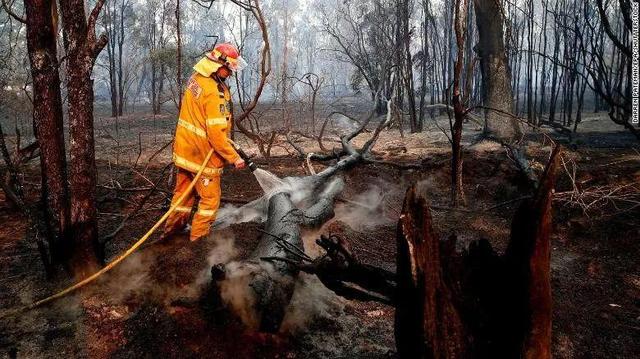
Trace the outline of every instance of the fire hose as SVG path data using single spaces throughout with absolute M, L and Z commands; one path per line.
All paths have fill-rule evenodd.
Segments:
M 169 209 L 154 225 L 151 229 L 127 250 L 109 263 L 103 268 L 97 272 L 77 283 L 57 293 L 33 303 L 24 309 L 32 309 L 62 297 L 94 281 L 100 276 L 113 268 L 131 254 L 145 242 L 176 209 L 192 191 L 195 185 L 202 174 L 214 151 L 214 149 L 210 150 L 195 176 L 183 194 L 173 203 Z

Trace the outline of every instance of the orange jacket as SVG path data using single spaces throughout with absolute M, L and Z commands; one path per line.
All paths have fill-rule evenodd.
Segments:
M 236 162 L 240 157 L 229 142 L 228 137 L 232 129 L 231 98 L 229 89 L 223 82 L 196 72 L 190 78 L 182 99 L 180 114 L 177 125 L 173 149 L 173 160 L 176 166 L 191 172 L 197 172 L 209 151 L 213 148 L 215 152 L 207 164 L 203 176 L 213 176 L 220 175 L 225 162 L 230 163 Z

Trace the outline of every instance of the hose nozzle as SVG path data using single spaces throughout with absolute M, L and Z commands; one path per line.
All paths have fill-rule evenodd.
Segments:
M 236 143 L 229 139 L 229 141 L 232 145 L 238 154 L 245 162 L 248 168 L 253 172 L 257 169 L 257 166 L 251 159 Z

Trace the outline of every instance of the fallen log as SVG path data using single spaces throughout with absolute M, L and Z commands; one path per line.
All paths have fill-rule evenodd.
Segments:
M 293 293 L 295 281 L 301 264 L 313 260 L 305 254 L 300 232 L 302 227 L 317 228 L 333 217 L 336 196 L 342 191 L 343 181 L 336 175 L 361 163 L 370 151 L 383 128 L 388 125 L 388 121 L 383 121 L 377 127 L 373 137 L 358 151 L 349 143 L 357 134 L 355 132 L 343 137 L 341 141 L 343 149 L 335 164 L 314 175 L 303 177 L 284 178 L 281 185 L 266 195 L 250 203 L 227 216 L 221 216 L 216 223 L 230 223 L 243 216 L 242 211 L 249 210 L 254 213 L 248 220 L 263 220 L 261 213 L 266 213 L 266 223 L 257 247 L 246 260 L 214 264 L 211 272 L 220 302 L 238 316 L 248 328 L 268 332 L 276 332 L 279 328 Z M 361 126 L 357 131 L 363 131 L 365 126 Z M 229 220 L 229 215 L 235 219 Z
M 223 263 L 212 266 L 212 277 L 218 285 L 223 302 L 238 315 L 249 328 L 266 332 L 276 332 L 279 328 L 292 295 L 298 270 L 296 265 L 311 259 L 305 254 L 301 236 L 301 227 L 318 227 L 332 217 L 335 197 L 342 191 L 342 180 L 337 179 L 326 184 L 321 193 L 314 197 L 313 204 L 305 209 L 298 208 L 292 200 L 291 193 L 279 192 L 271 196 L 268 201 L 267 220 L 258 245 L 247 259 L 239 262 Z

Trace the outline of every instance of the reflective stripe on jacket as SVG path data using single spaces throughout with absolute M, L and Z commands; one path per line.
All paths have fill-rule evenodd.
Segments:
M 228 138 L 232 129 L 231 98 L 228 86 L 212 77 L 205 77 L 196 71 L 189 80 L 182 99 L 180 114 L 177 124 L 173 150 L 173 160 L 176 166 L 191 172 L 197 172 L 209 151 L 213 148 L 215 152 L 208 163 L 203 173 L 206 176 L 219 176 L 225 163 L 235 163 L 240 157 L 229 142 Z

